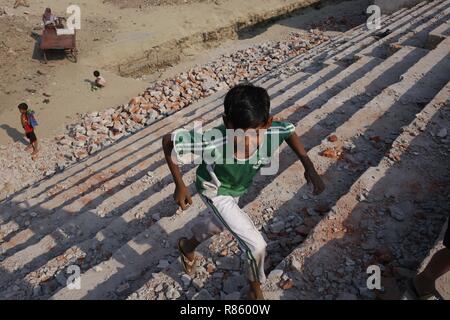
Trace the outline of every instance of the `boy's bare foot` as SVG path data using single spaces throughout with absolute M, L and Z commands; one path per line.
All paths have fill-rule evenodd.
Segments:
M 261 287 L 259 282 L 251 282 L 250 285 L 250 290 L 248 296 L 249 299 L 252 300 L 265 300 Z
M 38 155 L 39 152 L 36 150 L 32 152 L 31 155 L 32 160 L 35 161 L 37 159 Z

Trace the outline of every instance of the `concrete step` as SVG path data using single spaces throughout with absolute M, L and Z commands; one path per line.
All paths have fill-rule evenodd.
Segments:
M 434 48 L 445 38 L 450 36 L 450 23 L 447 22 L 442 24 L 435 29 L 431 31 L 430 32 L 427 39 L 424 47 L 429 49 L 433 49 Z
M 445 37 L 449 37 L 450 35 L 450 23 L 447 21 L 439 26 L 435 29 L 430 32 L 428 36 L 430 37 L 429 41 L 433 42 L 432 39 L 434 37 L 440 38 Z M 432 46 L 435 47 L 436 47 L 436 45 Z
M 291 72 L 295 72 L 296 68 L 301 68 L 313 63 L 329 63 L 336 60 L 331 60 L 333 56 L 346 50 L 352 52 L 357 49 L 360 42 L 366 42 L 371 43 L 376 40 L 372 39 L 372 35 L 378 33 L 378 30 L 369 31 L 366 25 L 362 25 L 345 32 L 345 34 L 322 44 L 314 48 L 309 52 L 303 55 L 291 59 L 285 62 L 283 65 L 290 66 L 294 70 Z M 429 8 L 428 1 L 424 1 L 411 8 L 407 9 L 403 9 L 391 15 L 381 17 L 382 30 L 386 29 L 398 20 L 415 12 L 425 6 Z M 275 70 L 274 73 L 278 74 L 282 73 Z
M 448 15 L 450 12 L 450 1 L 445 1 L 437 5 L 432 1 L 433 7 L 423 12 L 412 13 L 410 17 L 405 18 L 406 23 L 389 34 L 370 45 L 366 47 L 357 54 L 360 55 L 370 55 L 382 58 L 389 54 L 389 45 L 397 42 L 412 45 L 412 43 L 405 43 L 407 39 L 414 37 L 414 35 L 428 28 L 434 28 L 435 25 L 438 25 L 448 20 Z M 344 58 L 351 58 L 353 55 L 349 55 Z
M 321 274 L 328 274 L 328 278 L 332 278 L 330 274 L 335 276 L 337 266 L 329 261 L 337 261 L 341 266 L 345 266 L 345 260 L 352 259 L 362 247 L 366 247 L 370 237 L 360 239 L 347 230 L 351 228 L 361 229 L 358 225 L 371 207 L 383 208 L 389 206 L 384 203 L 389 199 L 395 199 L 399 201 L 413 201 L 426 202 L 428 192 L 427 185 L 435 183 L 436 179 L 441 179 L 440 183 L 445 185 L 444 179 L 450 180 L 450 173 L 445 164 L 445 154 L 438 152 L 428 152 L 433 148 L 440 148 L 442 143 L 434 135 L 441 129 L 449 126 L 448 118 L 443 117 L 439 114 L 448 106 L 448 95 L 450 91 L 450 83 L 447 83 L 435 97 L 422 111 L 417 114 L 413 122 L 403 128 L 403 133 L 394 141 L 391 151 L 375 166 L 368 169 L 335 204 L 331 210 L 310 233 L 304 243 L 296 249 L 278 265 L 276 269 L 285 270 L 294 281 L 294 289 L 282 291 L 274 281 L 267 285 L 266 297 L 270 299 L 284 299 L 304 297 L 306 299 L 321 299 L 326 294 L 312 287 L 310 282 L 303 279 L 311 279 L 311 275 L 315 269 L 321 270 Z M 381 217 L 382 224 L 395 224 L 395 228 L 404 231 L 404 227 L 400 226 L 398 221 Z M 383 239 L 373 250 L 392 244 L 393 239 L 387 239 L 385 244 Z M 445 221 L 447 211 L 442 211 L 436 219 Z M 389 228 L 378 224 L 376 230 L 384 230 Z M 426 155 L 425 159 L 421 156 L 419 168 L 417 161 L 419 154 Z M 380 222 L 375 217 L 371 216 L 367 219 Z M 364 277 L 365 270 L 361 270 L 359 278 Z M 366 279 L 357 279 L 361 286 Z M 349 274 L 350 283 L 354 280 L 353 275 Z M 417 190 L 417 181 L 420 181 L 420 188 Z M 414 211 L 406 213 L 410 216 L 414 215 Z M 366 200 L 360 200 L 363 193 Z M 339 276 L 341 282 L 347 281 Z M 411 220 L 405 217 L 405 221 Z
M 314 110 L 306 115 L 297 114 L 307 123 L 314 123 L 313 119 L 322 119 L 328 117 L 331 113 L 340 114 L 345 114 L 343 104 L 358 106 L 365 100 L 369 101 L 383 89 L 389 85 L 398 81 L 401 74 L 428 53 L 427 50 L 409 47 L 405 48 L 385 61 L 381 59 L 372 57 L 368 59 L 365 57 L 352 64 L 337 76 L 319 88 L 319 94 L 312 92 L 306 95 L 300 94 L 293 101 L 292 105 L 307 105 Z M 310 128 L 303 126 L 306 133 Z M 290 108 L 284 112 L 291 112 Z
M 430 49 L 434 49 L 440 42 L 436 42 L 435 45 L 427 47 L 427 43 L 430 37 L 433 37 L 433 35 L 438 36 L 442 41 L 445 37 L 444 33 L 448 30 L 448 22 L 450 15 L 450 10 L 446 9 L 448 10 L 443 10 L 436 15 L 429 21 L 415 28 L 409 32 L 404 35 L 400 37 L 396 40 L 398 44 L 403 45 L 408 45 Z
M 330 52 L 326 55 L 321 57 L 326 64 L 329 61 L 352 60 L 357 53 L 369 47 L 376 47 L 378 42 L 375 36 L 388 30 L 393 34 L 397 34 L 403 32 L 410 27 L 410 22 L 417 17 L 423 17 L 421 18 L 431 17 L 433 12 L 436 12 L 447 1 L 439 1 L 441 2 L 422 3 L 412 8 L 393 21 L 384 24 L 382 29 L 369 32 L 366 32 L 365 37 L 356 39 L 349 44 L 346 48 Z

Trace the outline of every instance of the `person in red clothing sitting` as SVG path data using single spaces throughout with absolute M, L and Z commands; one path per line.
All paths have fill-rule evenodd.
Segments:
M 24 128 L 26 137 L 30 141 L 30 145 L 26 147 L 26 151 L 32 150 L 32 159 L 35 160 L 37 156 L 38 152 L 38 143 L 34 128 L 37 124 L 37 123 L 34 117 L 34 112 L 30 110 L 26 103 L 21 103 L 18 107 L 21 114 L 21 119 L 22 127 Z

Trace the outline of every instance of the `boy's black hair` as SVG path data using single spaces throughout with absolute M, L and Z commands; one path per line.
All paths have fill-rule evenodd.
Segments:
M 94 71 L 94 75 L 95 77 L 99 77 L 100 76 L 100 72 L 98 71 Z
M 18 109 L 23 110 L 28 110 L 28 105 L 25 103 L 21 103 L 18 105 Z
M 258 87 L 248 83 L 238 85 L 231 89 L 227 94 L 225 98 L 225 115 L 228 121 L 230 121 L 235 129 L 244 129 L 255 128 L 267 122 L 270 115 L 270 98 L 267 92 L 264 88 Z

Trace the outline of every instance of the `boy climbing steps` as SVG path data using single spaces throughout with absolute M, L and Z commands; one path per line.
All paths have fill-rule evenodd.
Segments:
M 257 229 L 249 216 L 239 207 L 239 197 L 246 193 L 252 183 L 255 176 L 265 165 L 269 164 L 275 153 L 284 141 L 292 148 L 304 166 L 306 180 L 313 185 L 315 195 L 323 192 L 324 186 L 296 133 L 293 124 L 274 120 L 270 115 L 270 99 L 265 89 L 249 85 L 240 85 L 230 90 L 225 99 L 225 111 L 223 117 L 223 125 L 202 133 L 179 130 L 172 135 L 163 136 L 163 147 L 166 159 L 176 185 L 174 199 L 184 211 L 193 201 L 183 180 L 177 163 L 182 155 L 192 153 L 201 154 L 202 162 L 197 170 L 196 186 L 205 205 L 211 209 L 212 214 L 196 224 L 191 230 L 193 237 L 179 239 L 178 245 L 184 269 L 189 275 L 194 272 L 196 259 L 195 250 L 202 242 L 226 229 L 235 237 L 246 257 L 247 267 L 247 274 L 250 284 L 249 299 L 264 299 L 260 285 L 265 281 L 264 262 L 266 254 L 266 243 L 262 235 Z M 268 170 L 265 174 L 277 174 Z

